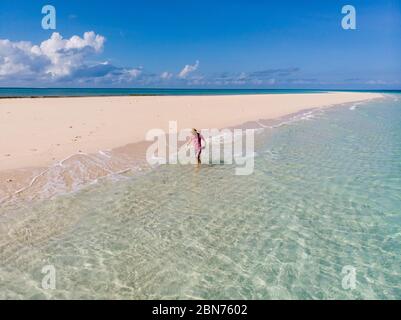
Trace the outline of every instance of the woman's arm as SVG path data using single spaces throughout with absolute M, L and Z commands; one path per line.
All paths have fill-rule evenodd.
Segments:
M 186 141 L 185 145 L 187 146 L 192 142 L 193 138 L 194 137 L 188 137 L 190 138 Z

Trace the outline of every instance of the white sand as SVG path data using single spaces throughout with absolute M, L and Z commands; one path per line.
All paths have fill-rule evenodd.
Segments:
M 0 99 L 0 171 L 28 167 L 45 167 L 72 154 L 79 152 L 91 153 L 100 150 L 109 149 L 144 140 L 146 132 L 153 128 L 161 128 L 167 130 L 169 121 L 176 120 L 180 128 L 219 128 L 238 125 L 248 121 L 263 119 L 271 119 L 311 108 L 349 102 L 353 102 L 380 97 L 379 93 L 344 93 L 243 95 L 231 96 L 218 96 L 112 97 Z

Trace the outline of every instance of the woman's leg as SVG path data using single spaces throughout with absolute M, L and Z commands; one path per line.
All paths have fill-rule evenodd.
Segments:
M 198 165 L 201 164 L 201 149 L 200 149 L 199 150 L 198 149 L 196 153 Z

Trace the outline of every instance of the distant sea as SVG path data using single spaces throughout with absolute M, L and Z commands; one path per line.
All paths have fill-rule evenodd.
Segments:
M 331 91 L 348 91 L 346 90 L 321 90 L 287 89 L 173 89 L 139 88 L 0 88 L 0 98 L 13 97 L 11 98 L 24 97 L 65 97 L 100 96 L 144 96 L 148 95 L 167 96 L 209 95 L 234 95 L 257 94 L 280 94 L 303 93 L 319 93 Z M 396 93 L 401 93 L 401 91 L 377 91 L 375 92 Z

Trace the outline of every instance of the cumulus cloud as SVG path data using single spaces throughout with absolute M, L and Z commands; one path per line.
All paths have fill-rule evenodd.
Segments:
M 199 61 L 197 60 L 194 65 L 185 65 L 185 66 L 178 75 L 178 77 L 183 79 L 187 78 L 188 75 L 193 72 L 197 70 L 199 66 Z
M 65 39 L 58 33 L 53 33 L 50 39 L 42 42 L 40 46 L 34 46 L 32 50 L 36 55 L 43 56 L 49 59 L 51 63 L 47 67 L 45 71 L 55 77 L 62 76 L 66 76 L 70 75 L 72 71 L 78 68 L 83 64 L 85 57 L 93 53 L 99 53 L 103 48 L 105 40 L 104 36 L 97 35 L 93 32 L 85 32 L 83 38 L 78 36 L 74 36 L 69 39 Z
M 74 36 L 68 39 L 64 39 L 58 32 L 53 33 L 49 39 L 44 41 L 38 45 L 34 45 L 30 42 L 23 41 L 15 42 L 8 40 L 0 40 L 0 79 L 19 77 L 23 79 L 42 80 L 48 78 L 58 78 L 71 75 L 75 71 L 84 65 L 85 58 L 92 54 L 101 52 L 104 46 L 105 38 L 92 32 L 85 32 L 82 38 L 78 36 Z
M 96 62 L 96 57 L 104 50 L 106 38 L 90 30 L 84 33 L 82 37 L 75 35 L 69 38 L 65 38 L 57 32 L 53 33 L 50 38 L 38 44 L 33 44 L 27 41 L 20 41 L 0 40 L 0 85 L 50 85 L 54 85 L 117 86 L 133 85 L 150 86 L 163 86 L 167 84 L 175 86 L 264 86 L 268 85 L 272 86 L 295 81 L 292 77 L 298 73 L 299 68 L 290 68 L 268 69 L 250 72 L 227 72 L 203 75 L 197 72 L 200 64 L 197 59 L 194 64 L 188 64 L 177 74 L 166 71 L 159 74 L 145 71 L 141 67 L 137 68 L 129 67 L 119 67 L 108 61 Z
M 32 51 L 33 47 L 30 42 L 20 41 L 22 42 L 14 42 L 7 40 L 0 40 L 0 77 L 5 77 L 15 75 L 25 75 L 32 74 L 36 72 L 48 63 L 46 58 L 37 53 L 37 49 Z
M 14 42 L 9 40 L 0 40 L 0 82 L 9 85 L 31 85 L 32 83 L 39 84 L 96 84 L 108 85 L 117 84 L 128 84 L 135 80 L 140 78 L 143 72 L 141 68 L 124 68 L 115 66 L 108 61 L 102 62 L 93 62 L 92 57 L 99 54 L 103 51 L 106 38 L 91 31 L 84 33 L 82 37 L 75 35 L 70 38 L 63 38 L 62 35 L 56 32 L 52 34 L 50 38 L 38 44 L 25 41 Z

